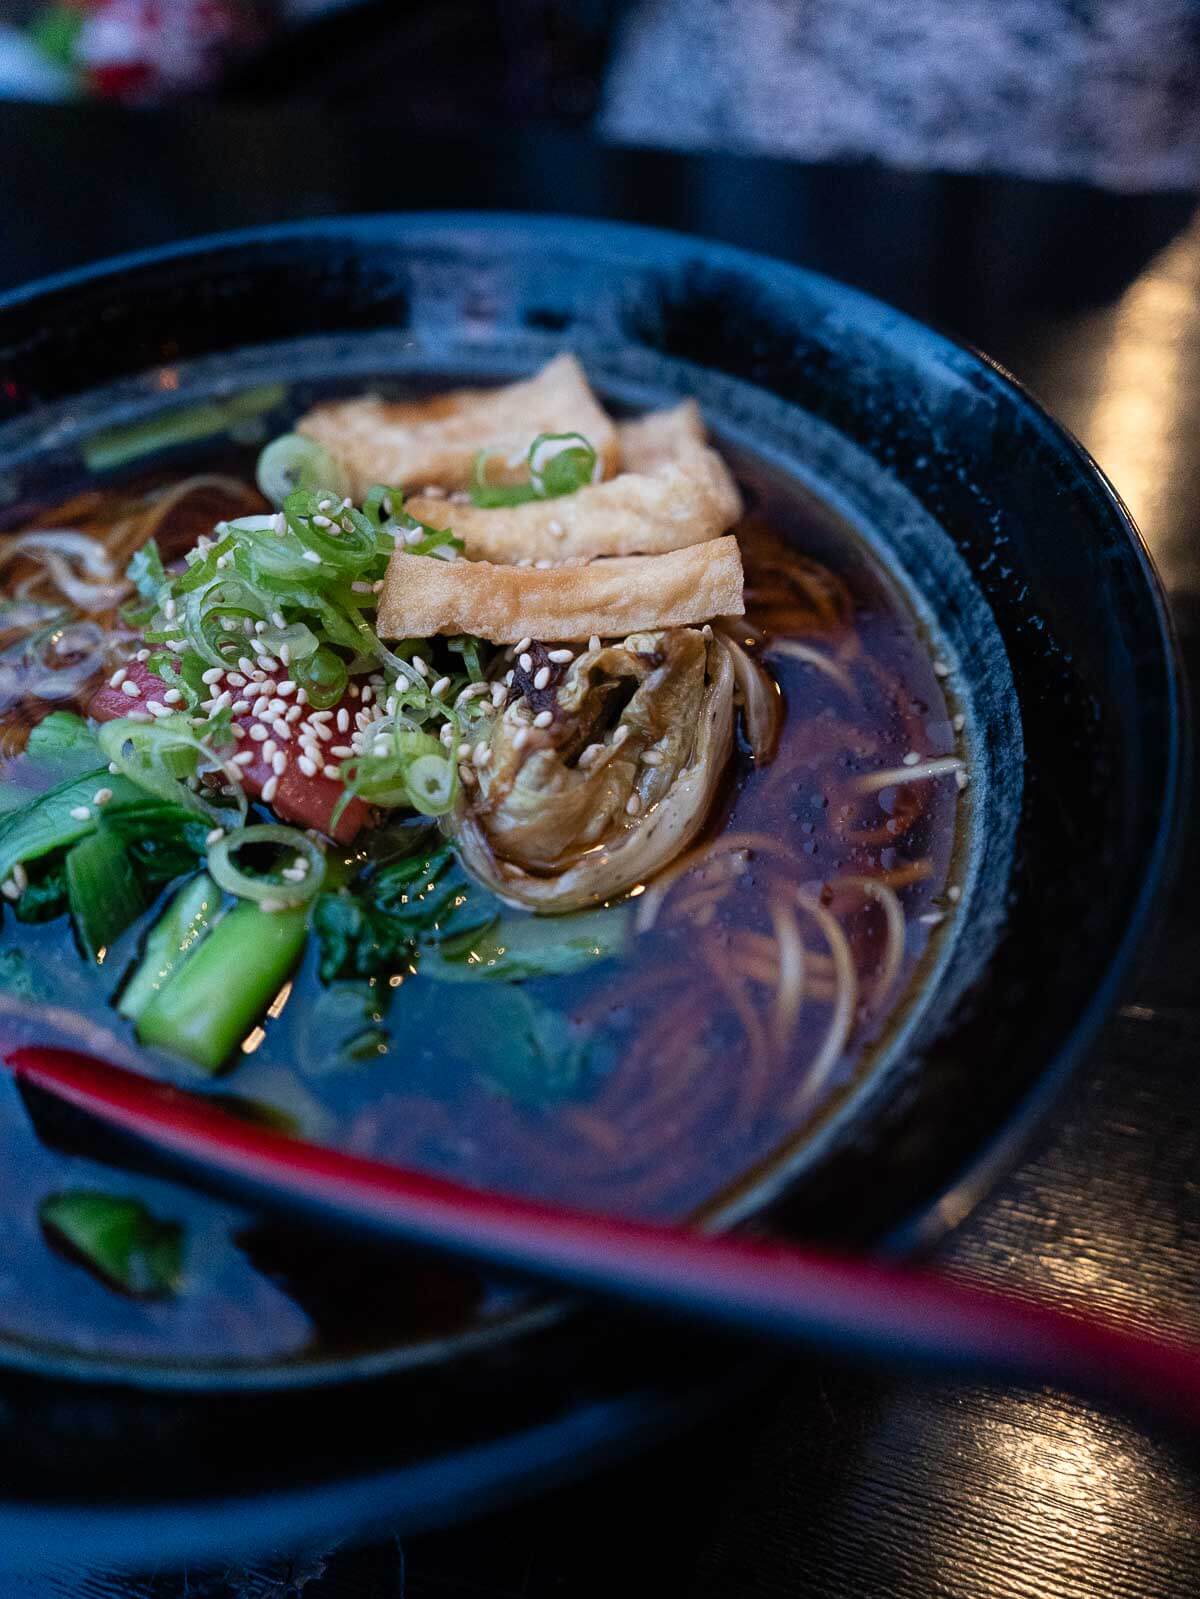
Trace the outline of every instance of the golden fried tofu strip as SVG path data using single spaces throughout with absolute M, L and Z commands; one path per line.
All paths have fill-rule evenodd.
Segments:
M 532 378 L 494 389 L 463 389 L 412 402 L 392 402 L 369 396 L 326 403 L 313 408 L 297 425 L 297 431 L 317 441 L 344 467 L 352 497 L 359 501 L 376 482 L 404 488 L 435 485 L 449 489 L 463 488 L 470 482 L 474 458 L 481 448 L 497 454 L 489 463 L 489 482 L 517 481 L 527 475 L 526 456 L 531 442 L 541 433 L 579 432 L 596 450 L 606 476 L 616 470 L 618 459 L 616 428 L 593 394 L 578 360 L 567 353 L 552 360 Z
M 700 623 L 717 616 L 743 614 L 743 573 L 737 540 L 730 535 L 666 554 L 607 559 L 543 569 L 397 553 L 392 556 L 380 597 L 377 625 L 380 636 L 394 638 L 467 633 L 498 643 L 511 643 L 526 637 L 569 642 Z
M 727 531 L 740 518 L 742 507 L 736 484 L 720 456 L 708 446 L 698 407 L 692 402 L 617 427 L 623 470 L 615 477 L 554 499 L 533 501 L 518 506 L 486 509 L 421 497 L 408 499 L 406 509 L 422 523 L 450 527 L 465 543 L 467 556 L 500 564 L 659 553 L 707 541 Z

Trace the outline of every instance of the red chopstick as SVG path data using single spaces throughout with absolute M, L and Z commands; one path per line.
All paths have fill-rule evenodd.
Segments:
M 1149 1409 L 1172 1422 L 1200 1423 L 1200 1352 L 1181 1338 L 1131 1333 L 1095 1315 L 1078 1315 L 922 1270 L 758 1240 L 603 1217 L 490 1192 L 314 1145 L 240 1121 L 202 1098 L 76 1053 L 24 1046 L 6 1058 L 16 1076 L 188 1165 L 256 1197 L 314 1209 L 337 1221 L 497 1269 L 777 1341 L 823 1347 L 831 1352 L 1027 1384 L 1045 1383 Z

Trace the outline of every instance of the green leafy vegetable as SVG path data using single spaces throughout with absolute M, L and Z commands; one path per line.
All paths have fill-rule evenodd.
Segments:
M 342 892 L 321 894 L 315 907 L 313 925 L 320 944 L 320 976 L 327 982 L 339 977 L 365 978 L 390 973 L 414 963 L 423 948 L 478 934 L 497 917 L 496 901 L 470 885 L 447 844 L 431 852 L 420 852 L 366 871 Z
M 14 906 L 14 911 L 20 922 L 37 923 L 52 920 L 67 911 L 68 899 L 64 860 L 51 857 L 49 866 L 33 875 L 28 875 L 26 884 Z
M 204 771 L 221 771 L 233 787 L 232 803 L 243 817 L 247 808 L 238 770 L 222 755 L 232 742 L 228 719 L 211 718 L 200 736 L 185 716 L 177 715 L 142 724 L 123 717 L 103 724 L 97 736 L 102 753 L 129 781 L 168 804 L 190 810 L 220 824 L 226 819 L 223 810 L 179 781 Z
M 65 877 L 70 909 L 82 947 L 90 960 L 102 961 L 108 947 L 137 917 L 143 909 L 142 892 L 121 840 L 114 834 L 102 828 L 73 846 L 66 856 Z
M 110 777 L 104 766 L 88 774 L 60 783 L 18 811 L 11 813 L 0 820 L 0 883 L 10 878 L 15 866 L 40 858 L 59 848 L 72 844 L 94 831 L 97 824 L 94 795 L 100 785 L 111 785 L 115 796 L 120 781 L 124 793 L 135 792 L 133 785 Z
M 421 974 L 446 982 L 498 981 L 517 982 L 542 977 L 568 975 L 622 955 L 630 936 L 631 906 L 624 902 L 604 909 L 556 917 L 507 914 L 478 934 L 440 944 L 422 957 Z
M 242 1039 L 259 1020 L 300 957 L 306 937 L 306 912 L 303 908 L 267 913 L 251 902 L 243 901 L 222 917 L 143 1009 L 136 1029 L 142 1042 L 179 1054 L 211 1073 L 218 1071 Z
M 183 1233 L 179 1224 L 157 1220 L 141 1202 L 96 1191 L 70 1190 L 45 1198 L 39 1209 L 40 1223 L 50 1239 L 112 1286 L 137 1297 L 162 1297 L 176 1292 L 181 1285 L 183 1265 Z
M 24 809 L 49 790 L 67 780 L 97 770 L 102 760 L 94 734 L 83 720 L 71 712 L 54 711 L 31 730 L 24 752 L 4 767 L 4 782 L 0 786 L 0 816 Z
M 117 1007 L 121 1014 L 135 1021 L 210 929 L 221 902 L 221 892 L 206 874 L 201 874 L 181 888 L 147 936 L 142 960 L 124 988 Z
M 151 539 L 134 552 L 126 568 L 126 576 L 143 599 L 154 603 L 169 581 L 156 540 Z

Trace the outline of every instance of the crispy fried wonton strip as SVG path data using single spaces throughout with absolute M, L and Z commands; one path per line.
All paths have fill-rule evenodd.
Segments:
M 727 531 L 740 518 L 742 507 L 737 488 L 721 457 L 708 447 L 698 409 L 692 402 L 617 427 L 624 470 L 618 476 L 554 499 L 534 501 L 517 506 L 485 509 L 420 497 L 407 501 L 407 510 L 422 523 L 450 527 L 464 541 L 468 558 L 498 563 L 659 553 L 707 541 Z
M 554 359 L 533 377 L 498 389 L 462 389 L 412 402 L 391 402 L 368 396 L 318 405 L 299 422 L 296 430 L 320 443 L 336 458 L 348 475 L 350 493 L 358 501 L 376 482 L 404 488 L 432 484 L 453 489 L 468 485 L 477 451 L 497 452 L 489 464 L 489 482 L 513 481 L 527 476 L 526 454 L 533 439 L 542 433 L 580 432 L 598 452 L 605 476 L 616 470 L 618 458 L 617 430 L 592 393 L 583 370 L 573 355 L 565 354 Z
M 381 637 L 425 637 L 436 634 L 473 634 L 497 643 L 512 643 L 526 636 L 549 640 L 575 641 L 699 623 L 719 615 L 740 615 L 743 611 L 743 572 L 736 538 L 728 536 L 667 554 L 598 560 L 590 564 L 540 569 L 396 553 L 391 559 L 379 603 L 378 628 Z

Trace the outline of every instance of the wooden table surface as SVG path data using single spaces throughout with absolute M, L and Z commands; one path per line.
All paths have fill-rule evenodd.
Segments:
M 675 226 L 789 257 L 852 282 L 975 343 L 1015 372 L 1094 451 L 1139 520 L 1170 594 L 1194 692 L 1200 687 L 1200 215 L 1193 196 L 1119 196 L 1072 186 L 600 150 L 573 135 L 513 132 L 480 144 L 422 143 L 379 117 L 221 107 L 135 117 L 89 109 L 0 107 L 1 282 L 5 285 L 114 252 L 190 234 L 317 213 L 470 206 L 577 212 Z M 122 1577 L 57 1568 L 42 1578 L 0 1579 L 0 1599 L 209 1596 L 213 1599 L 371 1599 L 628 1595 L 858 1599 L 1158 1599 L 1192 1599 L 1200 1589 L 1200 1450 L 1053 1393 L 1017 1394 L 889 1379 L 800 1362 L 790 1376 L 741 1411 L 600 1477 L 457 1531 L 294 1562 L 284 1554 L 255 1568 Z M 1155 944 L 1044 1140 L 943 1247 L 945 1265 L 1005 1284 L 1028 1283 L 1068 1304 L 1081 1297 L 1145 1326 L 1165 1317 L 1200 1334 L 1200 850 L 1192 837 Z

